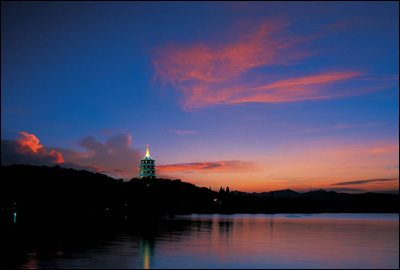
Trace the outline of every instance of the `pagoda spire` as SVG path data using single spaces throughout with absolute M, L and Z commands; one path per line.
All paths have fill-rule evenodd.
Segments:
M 149 150 L 148 146 L 150 145 L 146 144 L 147 148 L 146 152 L 146 156 L 144 157 L 150 158 Z

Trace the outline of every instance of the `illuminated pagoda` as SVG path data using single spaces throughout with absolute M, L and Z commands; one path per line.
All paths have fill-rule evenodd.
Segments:
M 140 160 L 140 166 L 138 178 L 142 179 L 143 178 L 155 178 L 157 177 L 155 173 L 156 172 L 155 167 L 155 160 L 150 157 L 148 145 L 147 143 L 147 149 L 145 157 Z

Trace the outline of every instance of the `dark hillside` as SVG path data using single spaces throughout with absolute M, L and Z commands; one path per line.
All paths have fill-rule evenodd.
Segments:
M 52 167 L 20 165 L 2 166 L 1 187 L 1 196 L 2 214 L 18 212 L 19 219 L 36 217 L 57 218 L 76 217 L 81 220 L 105 217 L 131 218 L 137 216 L 151 216 L 199 213 L 304 213 L 339 212 L 399 212 L 399 195 L 374 193 L 352 194 L 329 192 L 322 190 L 300 193 L 290 190 L 277 191 L 251 194 L 236 191 L 232 192 L 222 189 L 217 192 L 178 180 L 160 179 L 133 179 L 128 182 L 114 179 L 103 174 L 62 168 L 58 166 Z

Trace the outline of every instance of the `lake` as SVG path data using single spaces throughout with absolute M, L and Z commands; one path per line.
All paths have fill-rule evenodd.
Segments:
M 47 225 L 29 226 L 20 225 L 2 232 L 2 266 L 25 269 L 48 268 L 54 269 L 89 268 L 283 268 L 399 268 L 399 214 L 262 214 L 206 215 L 194 214 L 185 216 L 178 216 L 172 219 L 132 220 L 115 224 L 99 223 L 81 226 L 51 223 L 50 217 Z

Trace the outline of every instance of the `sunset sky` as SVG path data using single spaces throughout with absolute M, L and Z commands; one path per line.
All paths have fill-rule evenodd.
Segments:
M 399 2 L 38 2 L 1 2 L 1 161 L 3 165 L 16 164 L 46 165 L 89 170 L 128 180 L 137 176 L 139 161 L 145 154 L 147 143 L 156 162 L 159 177 L 182 180 L 217 190 L 222 186 L 235 190 L 258 192 L 290 188 L 297 191 L 306 191 L 320 188 L 341 192 L 363 192 L 370 191 L 393 192 L 399 190 Z

